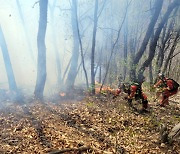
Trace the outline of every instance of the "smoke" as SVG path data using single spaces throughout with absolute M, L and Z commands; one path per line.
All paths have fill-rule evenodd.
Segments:
M 37 36 L 39 16 L 39 5 L 37 4 L 32 8 L 36 1 L 19 1 L 23 15 L 24 22 L 21 20 L 17 6 L 16 1 L 7 0 L 7 1 L 2 3 L 0 11 L 0 19 L 2 28 L 5 38 L 9 53 L 16 81 L 19 88 L 28 88 L 32 93 L 35 86 L 36 81 L 37 63 Z M 48 16 L 48 26 L 46 36 L 47 60 L 47 80 L 45 89 L 45 93 L 49 93 L 50 89 L 55 85 L 57 81 L 56 58 L 54 50 L 54 44 L 52 36 L 52 32 L 50 28 L 51 20 Z M 59 52 L 61 52 L 60 56 L 64 55 L 63 59 L 67 59 L 71 56 L 65 53 L 64 54 L 64 40 L 62 39 L 64 34 L 62 26 L 56 21 L 54 26 L 56 34 L 58 47 Z M 2 57 L 2 51 L 0 54 L 0 66 L 1 70 L 0 81 L 2 89 L 7 89 L 8 83 L 6 72 L 4 65 L 4 61 Z M 60 19 L 57 13 L 54 18 Z M 32 49 L 31 52 L 29 48 L 28 43 L 29 43 Z M 28 42 L 26 37 L 29 37 L 29 42 Z M 69 48 L 72 45 L 68 44 Z
M 20 15 L 20 11 L 17 4 L 17 0 L 0 0 L 0 24 L 4 34 L 16 81 L 18 88 L 23 89 L 32 96 L 36 84 L 37 66 L 37 36 L 39 20 L 39 5 L 36 0 L 19 0 L 20 8 L 21 6 L 22 16 Z M 58 74 L 56 61 L 57 55 L 55 51 L 56 49 L 60 58 L 61 76 L 62 77 L 70 60 L 72 55 L 73 39 L 71 20 L 71 6 L 70 1 L 64 0 L 59 1 L 57 0 L 49 0 L 48 13 L 48 19 L 46 35 L 47 69 L 47 77 L 44 95 L 51 95 L 57 92 L 58 88 L 59 88 L 57 84 L 58 80 L 57 78 Z M 117 36 L 118 28 L 122 21 L 127 3 L 127 1 L 121 0 L 107 0 L 106 4 L 99 17 L 97 30 L 95 63 L 96 67 L 101 56 L 103 63 L 101 63 L 102 68 L 106 68 L 106 62 L 112 48 L 112 45 Z M 94 1 L 82 0 L 78 0 L 78 14 L 80 34 L 82 41 L 83 49 L 88 77 L 90 82 L 90 68 L 91 49 L 93 26 Z M 128 38 L 137 39 L 137 46 L 135 50 L 137 49 L 139 44 L 141 43 L 148 25 L 151 13 L 149 9 L 150 0 L 143 0 L 139 1 L 132 1 L 127 14 L 128 24 Z M 8 90 L 8 82 L 3 57 L 0 47 L 0 68 L 1 72 L 0 77 L 0 89 Z M 120 32 L 120 40 L 115 48 L 116 52 L 115 59 L 119 64 L 117 72 L 118 73 L 122 70 L 123 44 L 123 31 Z M 85 78 L 82 68 L 81 66 L 76 81 L 76 85 L 85 84 Z M 99 10 L 101 10 L 104 1 L 99 1 Z M 51 14 L 50 9 L 54 9 L 52 17 Z M 78 65 L 81 63 L 81 57 L 79 57 Z M 53 5 L 54 1 L 57 4 Z M 66 80 L 67 75 L 65 77 Z

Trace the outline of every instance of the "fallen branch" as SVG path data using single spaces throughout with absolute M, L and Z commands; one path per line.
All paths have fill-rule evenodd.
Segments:
M 69 148 L 60 150 L 56 150 L 48 153 L 49 154 L 59 154 L 72 151 L 77 151 L 81 152 L 86 151 L 90 149 L 89 145 L 88 147 L 84 147 L 74 148 Z

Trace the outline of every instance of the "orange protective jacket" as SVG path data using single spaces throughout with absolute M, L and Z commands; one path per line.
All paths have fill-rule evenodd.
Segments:
M 155 87 L 157 87 L 161 85 L 165 84 L 165 88 L 166 86 L 168 90 L 173 90 L 174 87 L 173 82 L 172 80 L 165 78 L 165 81 L 161 80 L 158 81 L 155 85 Z
M 138 87 L 139 86 L 134 85 L 131 85 L 130 90 L 130 94 L 129 96 L 132 100 L 133 96 L 134 98 L 137 91 Z M 142 92 L 141 97 L 145 100 L 147 100 L 147 97 L 142 91 L 141 94 Z

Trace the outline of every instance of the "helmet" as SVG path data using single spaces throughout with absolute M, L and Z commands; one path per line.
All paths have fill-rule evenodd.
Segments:
M 164 74 L 160 73 L 159 72 L 158 76 L 160 79 L 164 79 L 165 78 Z

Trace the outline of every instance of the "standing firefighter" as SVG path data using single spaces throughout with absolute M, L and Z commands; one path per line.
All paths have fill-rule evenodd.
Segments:
M 160 106 L 164 107 L 164 106 L 169 104 L 169 100 L 168 102 L 170 96 L 175 95 L 178 91 L 179 84 L 175 81 L 173 79 L 167 78 L 162 74 L 160 74 L 162 73 L 158 74 L 158 80 L 154 86 L 154 88 L 161 87 L 162 89 L 162 98 L 160 102 Z
M 143 93 L 142 88 L 142 83 L 144 82 L 145 78 L 143 75 L 139 80 L 129 85 L 127 89 L 125 85 L 122 88 L 125 93 L 128 93 L 128 101 L 131 105 L 133 98 L 135 98 L 135 100 L 141 99 L 142 101 L 142 110 L 140 111 L 147 111 L 148 105 L 148 103 L 147 96 Z

